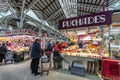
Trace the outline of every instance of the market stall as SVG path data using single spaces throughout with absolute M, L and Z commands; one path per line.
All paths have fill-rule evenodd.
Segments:
M 74 36 L 73 39 L 74 37 L 74 42 L 75 44 L 69 47 L 62 50 L 61 54 L 64 55 L 64 59 L 67 61 L 70 61 L 71 64 L 73 60 L 78 59 L 76 60 L 80 60 L 82 61 L 84 65 L 86 70 L 87 70 L 87 64 L 89 60 L 94 60 L 92 61 L 96 60 L 100 60 L 105 57 L 108 58 L 109 58 L 109 50 L 105 49 L 106 48 L 101 48 L 101 44 L 103 40 L 101 37 L 98 37 L 99 32 L 98 30 L 96 31 L 94 30 L 88 33 L 84 32 L 81 33 L 85 33 L 80 35 L 80 34 L 75 38 L 77 38 L 76 41 Z
M 7 47 L 7 49 L 13 52 L 14 52 L 14 61 L 17 62 L 28 59 L 29 57 L 29 48 L 33 42 L 36 37 L 37 37 L 37 33 L 34 32 L 29 30 L 16 30 L 12 31 L 6 31 L 6 35 L 5 36 L 1 36 L 0 38 L 0 42 L 3 43 L 5 43 Z
M 110 48 L 105 48 L 104 44 L 105 40 L 103 39 L 105 39 L 103 35 L 104 32 L 105 34 L 105 31 L 104 30 L 96 31 L 89 32 L 89 30 L 87 30 L 87 33 L 82 31 L 81 32 L 81 35 L 77 35 L 78 37 L 78 39 L 75 45 L 69 47 L 63 50 L 62 53 L 64 55 L 64 59 L 69 62 L 72 63 L 73 60 L 79 60 L 83 62 L 85 68 L 88 73 L 91 72 L 91 74 L 95 72 L 96 72 L 97 75 L 97 73 L 100 69 L 101 71 L 101 60 L 105 58 L 107 59 L 111 58 L 111 55 Z M 95 26 L 99 27 L 104 25 L 106 26 L 107 24 L 110 28 L 110 26 L 112 23 L 111 16 L 112 18 L 112 12 L 110 11 L 106 11 L 104 12 L 96 13 L 89 15 L 78 17 L 71 18 L 67 19 L 60 20 L 59 23 L 59 29 L 61 30 L 68 29 L 67 31 L 67 35 L 69 33 L 69 29 L 74 29 L 72 30 L 75 31 L 75 28 L 83 28 L 85 29 L 85 27 L 90 29 L 91 27 Z M 76 34 L 78 31 L 79 34 L 78 29 L 76 29 Z M 109 44 L 110 43 L 106 44 L 109 45 Z M 93 72 L 90 71 L 92 70 Z M 96 71 L 95 70 L 96 67 Z

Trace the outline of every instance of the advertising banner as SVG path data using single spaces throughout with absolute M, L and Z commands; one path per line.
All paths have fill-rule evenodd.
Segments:
M 103 12 L 95 13 L 88 15 L 76 17 L 72 18 L 64 19 L 59 20 L 59 27 L 58 25 L 59 29 L 60 30 L 75 28 L 88 27 L 93 26 L 106 25 L 110 25 L 112 22 L 112 12 L 110 11 L 105 11 Z

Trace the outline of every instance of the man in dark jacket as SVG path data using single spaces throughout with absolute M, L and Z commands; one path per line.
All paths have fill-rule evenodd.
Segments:
M 32 44 L 31 57 L 32 61 L 31 62 L 31 71 L 32 69 L 31 73 L 35 75 L 35 76 L 40 74 L 38 71 L 39 60 L 41 57 L 41 52 L 40 39 L 36 39 L 34 43 Z
M 0 62 L 4 61 L 2 60 L 5 59 L 5 55 L 7 52 L 7 46 L 6 48 L 5 44 L 4 42 L 0 48 Z

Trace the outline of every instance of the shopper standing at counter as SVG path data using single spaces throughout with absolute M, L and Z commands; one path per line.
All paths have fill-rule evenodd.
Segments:
M 78 44 L 79 48 L 83 48 L 83 41 L 82 40 L 78 40 Z
M 0 48 L 0 62 L 4 61 L 2 60 L 5 59 L 5 55 L 7 52 L 7 48 L 5 44 L 6 43 L 2 43 L 2 46 Z
M 50 41 L 49 40 L 46 46 L 46 50 L 45 53 L 49 60 L 50 60 L 51 53 L 52 51 L 52 45 Z
M 31 73 L 35 75 L 35 76 L 40 74 L 38 71 L 39 60 L 41 57 L 41 49 L 40 42 L 41 40 L 40 39 L 36 39 L 33 44 L 32 46 L 31 57 L 32 61 L 31 62 L 31 71 L 32 69 Z

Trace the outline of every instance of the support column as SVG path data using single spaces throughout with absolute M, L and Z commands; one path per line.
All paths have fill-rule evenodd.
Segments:
M 19 11 L 17 13 L 16 12 L 17 18 L 15 18 L 17 25 L 18 28 L 22 27 L 20 26 L 21 18 L 20 20 L 21 12 Z
M 112 58 L 112 54 L 111 45 L 111 41 L 110 36 L 111 32 L 110 32 L 112 25 L 109 25 L 109 44 L 108 42 L 109 48 L 109 54 L 110 58 Z
M 39 31 L 38 36 L 42 36 L 42 29 L 43 28 L 39 27 Z

